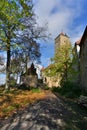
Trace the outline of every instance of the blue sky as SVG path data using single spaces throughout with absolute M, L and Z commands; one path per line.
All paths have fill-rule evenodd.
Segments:
M 34 10 L 37 16 L 37 22 L 42 26 L 46 24 L 44 23 L 48 23 L 48 32 L 51 33 L 51 39 L 47 40 L 49 41 L 43 41 L 45 42 L 40 41 L 41 43 L 41 48 L 42 58 L 41 56 L 42 65 L 45 67 L 49 65 L 50 63 L 50 58 L 53 57 L 54 53 L 54 40 L 58 35 L 61 31 L 62 31 L 68 35 L 69 36 L 72 43 L 74 46 L 75 41 L 77 41 L 82 35 L 86 26 L 87 22 L 87 0 L 33 0 L 34 6 Z M 5 76 L 4 75 L 0 75 L 0 83 L 4 81 Z
M 77 41 L 82 35 L 86 26 L 87 22 L 87 0 L 33 0 L 34 5 L 34 9 L 37 16 L 37 20 L 38 22 L 42 27 L 47 21 L 48 25 L 48 30 L 50 34 L 51 32 L 51 38 L 53 38 L 47 41 L 48 42 L 44 42 L 41 44 L 41 48 L 42 58 L 41 56 L 42 65 L 46 66 L 45 67 L 50 64 L 50 58 L 53 57 L 54 53 L 54 40 L 57 35 L 62 31 L 67 34 L 70 38 L 72 44 L 74 45 L 75 41 Z

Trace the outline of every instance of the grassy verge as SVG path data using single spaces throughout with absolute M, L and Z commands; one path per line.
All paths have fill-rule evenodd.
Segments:
M 4 117 L 8 117 L 9 116 L 13 113 L 18 109 L 24 108 L 24 107 L 30 103 L 32 103 L 36 101 L 37 100 L 44 98 L 45 96 L 46 95 L 44 91 L 40 89 L 32 89 L 31 91 L 27 90 L 13 89 L 12 88 L 9 92 L 5 93 L 4 94 L 4 89 L 0 88 L 0 118 Z
M 68 82 L 64 84 L 65 85 L 60 88 L 52 88 L 53 93 L 54 92 L 57 92 L 61 94 L 61 95 L 66 97 L 69 98 L 77 98 L 81 95 L 87 95 L 87 92 L 86 92 L 83 90 L 77 85 L 73 83 L 69 82 Z
M 40 93 L 41 91 L 41 89 L 39 88 L 34 88 L 30 90 L 34 93 Z

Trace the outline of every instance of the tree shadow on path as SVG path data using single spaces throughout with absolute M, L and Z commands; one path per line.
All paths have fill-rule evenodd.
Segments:
M 1 121 L 0 130 L 87 130 L 87 111 L 82 108 L 79 107 L 78 104 L 73 102 L 74 101 L 67 100 L 63 98 L 59 98 L 61 97 L 55 95 L 51 93 L 49 93 L 45 99 L 42 99 L 33 104 L 28 106 L 23 110 L 19 111 L 7 120 Z

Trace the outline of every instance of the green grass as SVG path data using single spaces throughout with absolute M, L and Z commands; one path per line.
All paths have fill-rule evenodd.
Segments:
M 16 103 L 15 102 L 12 106 L 16 108 L 19 108 L 20 106 L 20 104 Z
M 16 109 L 15 108 L 14 106 L 10 106 L 8 107 L 3 109 L 3 113 L 7 113 Z
M 41 91 L 41 89 L 39 88 L 33 88 L 30 90 L 34 93 L 40 93 Z

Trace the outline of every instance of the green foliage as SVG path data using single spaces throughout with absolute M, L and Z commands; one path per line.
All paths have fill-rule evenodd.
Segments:
M 6 113 L 10 112 L 11 111 L 15 110 L 15 107 L 11 106 L 8 107 L 3 109 L 3 112 Z
M 22 71 L 27 70 L 27 66 L 30 61 L 31 60 L 40 62 L 40 55 L 41 57 L 40 50 L 40 46 L 38 42 L 37 44 L 37 39 L 43 38 L 43 39 L 47 37 L 46 33 L 47 31 L 46 25 L 44 29 L 44 27 L 39 27 L 36 21 L 35 15 L 33 11 L 33 5 L 32 0 L 4 0 L 0 1 L 0 46 L 2 51 L 6 51 L 7 55 L 6 72 L 6 89 L 8 89 L 10 81 L 10 74 L 17 74 L 18 77 L 19 73 L 21 76 Z
M 71 44 L 66 43 L 62 45 L 61 45 L 58 49 L 53 59 L 54 61 L 54 63 L 56 67 L 56 73 L 58 73 L 59 72 L 62 76 L 65 81 L 69 80 L 68 79 L 69 68 L 70 68 L 72 61 L 72 48 Z
M 73 81 L 74 78 L 74 82 L 76 80 L 78 80 L 79 76 L 80 69 L 79 71 L 80 67 L 79 69 L 79 56 L 78 56 L 76 51 L 74 47 L 72 50 L 72 60 L 71 65 L 69 69 L 69 80 Z
M 19 108 L 20 106 L 20 104 L 16 103 L 12 104 L 14 105 L 8 106 L 8 107 L 3 109 L 4 114 L 5 113 L 8 113 L 14 110 Z
M 71 98 L 77 98 L 81 95 L 83 95 L 87 94 L 87 93 L 80 88 L 80 86 L 75 83 L 70 82 L 66 82 L 61 88 L 53 88 L 52 90 L 53 92 L 57 92 L 66 97 Z
M 12 106 L 16 108 L 19 108 L 20 106 L 20 104 L 16 103 L 15 102 Z
M 48 90 L 51 89 L 47 86 L 44 87 L 45 90 Z
M 22 83 L 19 87 L 18 85 L 18 89 L 23 90 L 30 90 L 30 87 L 23 83 L 23 85 Z
M 34 93 L 40 93 L 41 91 L 41 89 L 39 88 L 33 88 L 30 90 Z
M 64 83 L 64 82 L 69 81 L 76 81 L 78 78 L 79 72 L 78 67 L 79 69 L 78 63 L 78 59 L 76 58 L 78 58 L 73 50 L 73 48 L 71 44 L 66 42 L 66 43 L 62 45 L 58 48 L 54 57 L 54 58 L 51 59 L 51 60 L 53 63 L 45 69 L 45 74 L 48 76 L 60 77 L 61 79 L 61 83 L 62 83 L 61 85 L 65 84 Z
M 50 65 L 44 70 L 44 71 L 46 75 L 50 77 L 55 75 L 56 73 L 56 67 L 54 63 Z
M 15 48 L 18 50 L 19 48 L 18 46 L 17 35 L 16 33 L 20 31 L 21 33 L 22 31 L 25 27 L 25 26 L 22 21 L 22 19 L 26 18 L 27 17 L 31 17 L 33 15 L 32 10 L 32 1 L 30 0 L 25 0 L 27 1 L 23 0 L 18 1 L 16 0 L 3 0 L 1 1 L 0 2 L 0 9 L 1 7 L 0 14 L 0 45 L 2 50 L 7 52 L 7 61 L 6 66 L 7 64 L 6 69 L 6 89 L 9 89 L 10 85 L 10 74 L 11 70 L 10 66 L 11 56 L 12 53 Z
M 9 49 L 15 48 L 14 49 L 18 47 L 17 42 L 18 41 L 14 41 L 14 38 L 16 38 L 16 33 L 19 29 L 20 31 L 24 29 L 25 26 L 24 25 L 22 22 L 22 19 L 27 17 L 31 17 L 33 15 L 32 10 L 32 4 L 31 0 L 29 1 L 30 0 L 26 0 L 26 3 L 25 0 L 19 0 L 21 1 L 13 0 L 3 0 L 1 1 L 0 2 L 0 8 L 3 8 L 0 11 L 0 45 L 2 46 L 2 50 L 7 51 L 8 47 L 10 47 Z M 8 44 L 9 42 L 9 46 Z

